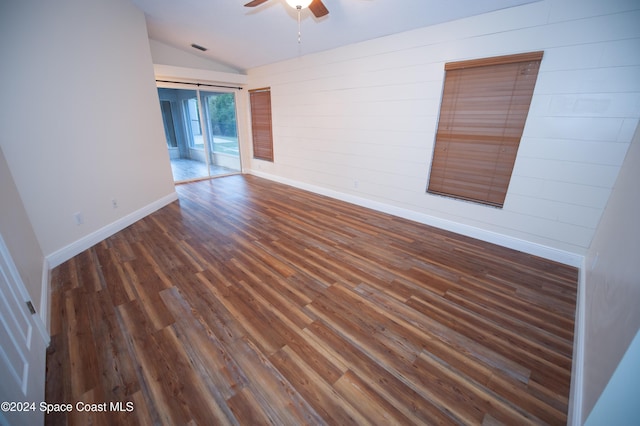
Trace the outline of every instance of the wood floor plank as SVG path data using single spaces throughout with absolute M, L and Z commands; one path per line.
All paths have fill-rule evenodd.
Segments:
M 287 320 L 293 322 L 295 327 L 301 329 L 313 321 L 312 319 L 302 311 L 295 309 L 290 309 L 292 301 L 286 298 L 285 294 L 277 292 L 277 285 L 267 271 L 262 270 L 262 265 L 251 264 L 251 259 L 242 253 L 240 253 L 230 262 L 236 267 L 244 272 L 251 279 L 246 281 L 248 288 L 247 290 L 252 292 L 253 296 L 260 299 L 261 304 L 267 306 L 282 320 Z M 259 272 L 263 272 L 259 278 L 252 270 Z M 245 281 L 241 281 L 238 283 L 245 283 Z M 239 261 L 244 259 L 244 262 Z
M 412 420 L 406 416 L 389 401 L 375 391 L 371 386 L 350 370 L 348 370 L 334 385 L 335 389 L 348 401 L 359 410 L 369 423 L 373 424 L 396 425 L 404 425 L 412 423 Z M 365 422 L 360 422 L 357 424 L 362 424 Z
M 378 362 L 362 350 L 354 349 L 347 351 L 343 349 L 350 346 L 350 341 L 322 321 L 316 321 L 309 328 L 309 332 L 317 339 L 326 345 L 327 350 L 332 351 L 335 357 L 341 359 L 343 364 L 354 370 L 364 380 L 380 394 L 390 401 L 406 416 L 412 419 L 413 424 L 452 424 L 456 421 L 449 416 L 447 412 L 441 410 L 419 392 L 406 385 L 402 377 L 397 376 L 387 370 L 384 365 Z
M 448 408 L 454 416 L 464 424 L 479 424 L 487 413 L 505 424 L 535 424 L 541 422 L 527 413 L 522 413 L 492 393 L 474 383 L 457 374 L 444 363 L 422 352 L 413 364 L 416 372 L 415 377 L 422 383 L 424 388 L 428 388 L 432 398 L 437 401 L 440 406 Z
M 135 299 L 135 293 L 126 275 L 123 264 L 116 260 L 119 258 L 115 251 L 108 248 L 108 244 L 105 241 L 95 246 L 97 259 L 101 267 L 102 278 L 108 290 L 110 298 L 115 306 L 122 304 Z
M 275 424 L 272 420 L 268 418 L 266 413 L 262 409 L 259 403 L 248 388 L 243 388 L 227 400 L 227 404 L 234 414 L 235 424 L 242 425 L 260 425 Z
M 111 401 L 127 401 L 130 396 L 140 389 L 135 370 L 135 366 L 131 357 L 119 355 L 127 353 L 127 345 L 114 308 L 109 292 L 103 290 L 95 293 L 95 297 L 86 297 L 85 302 L 93 314 L 90 318 L 93 341 L 96 347 L 96 353 L 99 377 L 98 387 L 102 389 L 103 395 Z
M 89 327 L 86 327 L 90 322 L 87 306 L 83 301 L 86 293 L 83 288 L 78 288 L 67 293 L 65 300 L 65 310 L 67 314 L 66 331 L 66 343 L 68 348 L 70 369 L 78 374 L 71 374 L 71 397 L 78 398 L 83 394 L 96 386 L 98 378 L 95 343 Z
M 252 176 L 238 175 L 176 186 L 180 199 L 146 217 L 52 270 L 51 345 L 47 354 L 46 401 L 57 403 L 132 403 L 133 411 L 51 413 L 45 417 L 49 425 L 120 424 L 142 425 L 269 424 L 275 425 L 370 424 L 566 424 L 571 376 L 577 269 Z
M 128 332 L 131 345 L 131 351 L 139 366 L 139 378 L 141 387 L 148 395 L 147 401 L 151 401 L 153 405 L 149 408 L 153 415 L 153 421 L 165 424 L 185 424 L 190 420 L 190 416 L 185 407 L 176 396 L 181 385 L 180 379 L 172 368 L 158 343 L 155 327 L 149 324 L 144 311 L 136 300 L 119 306 L 116 308 Z
M 339 394 L 337 389 L 321 377 L 301 358 L 294 352 L 290 350 L 286 346 L 269 357 L 272 363 L 302 395 L 314 409 L 328 424 L 357 425 L 369 424 L 365 416 Z
M 251 389 L 253 394 L 263 410 L 274 424 L 322 424 L 324 421 L 300 393 L 253 343 L 248 339 L 244 339 L 244 344 L 236 354 L 237 362 L 247 375 L 249 382 L 247 387 Z
M 528 355 L 535 356 L 559 367 L 565 372 L 571 364 L 571 355 L 563 355 L 553 348 L 538 342 L 534 339 L 522 335 L 518 328 L 519 324 L 505 321 L 500 318 L 486 318 L 471 310 L 459 305 L 453 305 L 445 298 L 434 295 L 427 299 L 424 295 L 419 300 L 421 304 L 428 305 L 429 315 L 433 317 L 437 316 L 439 323 L 450 324 L 450 328 L 460 332 L 468 337 L 481 336 L 486 339 L 496 340 L 496 348 L 502 341 L 505 345 L 509 345 L 511 350 L 518 348 Z M 415 308 L 413 301 L 408 301 L 407 304 Z M 503 354 L 507 353 L 506 349 Z
M 163 298 L 179 318 L 172 326 L 181 345 L 189 357 L 192 366 L 206 386 L 208 391 L 224 411 L 224 401 L 234 395 L 235 389 L 247 386 L 247 380 L 233 359 L 230 350 L 232 346 L 219 339 L 216 334 L 201 317 L 195 317 L 189 314 L 190 307 L 177 289 L 169 289 L 163 293 Z
M 481 345 L 474 340 L 462 335 L 442 324 L 436 322 L 411 307 L 386 298 L 376 290 L 363 284 L 359 286 L 357 290 L 366 296 L 368 301 L 379 306 L 389 318 L 403 325 L 406 335 L 415 334 L 421 335 L 425 343 L 423 347 L 435 356 L 446 360 L 453 366 L 469 375 L 479 382 L 485 382 L 495 375 L 502 376 L 521 383 L 528 383 L 531 371 L 516 362 L 497 353 Z

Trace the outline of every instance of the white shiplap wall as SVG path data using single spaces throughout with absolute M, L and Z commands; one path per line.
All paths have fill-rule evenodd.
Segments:
M 549 0 L 377 39 L 250 70 L 248 88 L 271 86 L 275 163 L 252 160 L 250 169 L 257 174 L 520 249 L 575 264 L 587 250 L 640 117 L 640 3 L 636 0 Z M 498 209 L 427 194 L 426 189 L 441 96 L 445 62 L 538 50 L 545 52 L 505 206 Z

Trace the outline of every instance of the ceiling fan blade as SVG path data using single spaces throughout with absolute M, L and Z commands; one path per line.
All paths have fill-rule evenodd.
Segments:
M 248 7 L 255 7 L 260 5 L 264 3 L 269 0 L 253 0 L 243 6 Z
M 329 12 L 325 5 L 323 4 L 321 0 L 313 0 L 311 4 L 310 3 L 309 8 L 314 15 L 318 18 L 319 18 L 328 14 Z

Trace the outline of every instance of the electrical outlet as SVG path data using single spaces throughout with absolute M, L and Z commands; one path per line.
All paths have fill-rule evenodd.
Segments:
M 75 221 L 78 226 L 83 224 L 84 222 L 83 217 L 81 212 L 77 212 L 73 214 L 73 216 Z
M 113 198 L 111 201 L 111 202 L 113 209 L 117 209 L 118 207 L 118 203 L 117 199 Z
M 359 187 L 359 183 L 358 180 L 354 180 L 353 184 L 354 188 L 358 189 L 357 188 Z

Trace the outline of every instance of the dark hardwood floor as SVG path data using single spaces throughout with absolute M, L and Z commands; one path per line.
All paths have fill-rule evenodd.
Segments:
M 178 186 L 179 201 L 165 207 L 61 265 L 52 272 L 52 343 L 48 351 L 46 397 L 48 403 L 72 403 L 72 412 L 48 414 L 46 424 L 165 424 L 169 425 L 258 424 L 294 425 L 303 424 L 566 424 L 571 369 L 577 269 L 250 176 L 239 175 Z M 79 411 L 86 407 L 106 412 Z

